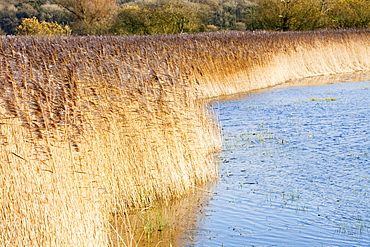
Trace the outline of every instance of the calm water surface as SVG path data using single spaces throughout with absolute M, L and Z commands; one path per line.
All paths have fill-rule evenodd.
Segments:
M 213 195 L 206 209 L 206 215 L 201 222 L 191 246 L 370 246 L 370 82 L 354 82 L 319 86 L 280 88 L 260 93 L 251 94 L 235 101 L 213 103 L 223 128 L 224 146 L 221 156 L 219 182 L 212 191 Z

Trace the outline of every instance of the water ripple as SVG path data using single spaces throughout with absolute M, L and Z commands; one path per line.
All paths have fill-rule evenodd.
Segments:
M 203 219 L 194 246 L 368 246 L 370 242 L 370 129 L 370 99 L 369 82 L 355 82 L 330 85 L 277 89 L 229 102 L 221 102 L 217 104 L 224 135 L 224 148 L 220 165 L 220 178 L 213 197 L 207 211 L 207 217 Z

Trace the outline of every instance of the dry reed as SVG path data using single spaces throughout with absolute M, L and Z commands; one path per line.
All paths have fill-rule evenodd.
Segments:
M 218 127 L 206 106 L 207 97 L 241 92 L 282 83 L 287 80 L 317 75 L 370 69 L 369 48 L 369 31 L 328 31 L 293 33 L 262 33 L 240 32 L 138 37 L 73 37 L 61 38 L 0 37 L 0 158 L 1 162 L 0 183 L 1 204 L 0 213 L 0 242 L 8 246 L 102 246 L 111 244 L 108 238 L 112 213 L 126 212 L 128 208 L 143 207 L 155 201 L 179 198 L 197 186 L 208 182 L 217 176 L 215 154 L 220 146 L 220 135 Z
M 167 200 L 179 197 L 197 186 L 215 178 L 217 174 L 214 158 L 216 149 L 219 145 L 219 133 L 202 100 L 194 98 L 195 90 L 175 67 L 169 68 L 165 57 L 148 52 L 148 46 L 138 47 L 135 39 L 109 37 L 37 38 L 3 37 L 1 41 L 1 82 L 0 86 L 1 110 L 1 190 L 2 200 L 0 232 L 0 242 L 15 246 L 55 245 L 64 246 L 104 245 L 108 240 L 107 230 L 111 212 L 123 211 L 127 208 L 145 206 L 158 199 Z

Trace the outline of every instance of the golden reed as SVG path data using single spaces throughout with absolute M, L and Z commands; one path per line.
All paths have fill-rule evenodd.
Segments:
M 217 177 L 216 154 L 220 147 L 220 132 L 218 126 L 206 105 L 207 98 L 211 97 L 247 91 L 282 83 L 290 79 L 370 69 L 370 31 L 342 31 L 292 32 L 285 33 L 269 32 L 238 32 L 159 36 L 129 36 L 36 38 L 28 37 L 0 37 L 0 219 L 0 242 L 7 246 L 101 246 L 110 245 L 111 224 L 114 213 L 149 205 L 154 201 L 178 198 Z

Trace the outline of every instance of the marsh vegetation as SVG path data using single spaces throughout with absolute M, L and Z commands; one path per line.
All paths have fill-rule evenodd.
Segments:
M 319 75 L 370 69 L 369 31 L 341 31 L 295 32 L 238 32 L 191 34 L 160 36 L 98 36 L 45 38 L 4 36 L 0 37 L 0 158 L 1 162 L 0 183 L 1 204 L 0 213 L 0 242 L 15 246 L 29 246 L 50 245 L 63 246 L 108 245 L 115 238 L 111 238 L 111 232 L 118 232 L 114 219 L 132 209 L 145 208 L 157 201 L 165 203 L 197 190 L 203 185 L 217 178 L 217 154 L 221 146 L 220 128 L 207 104 L 211 97 L 247 91 L 279 84 L 291 79 Z

